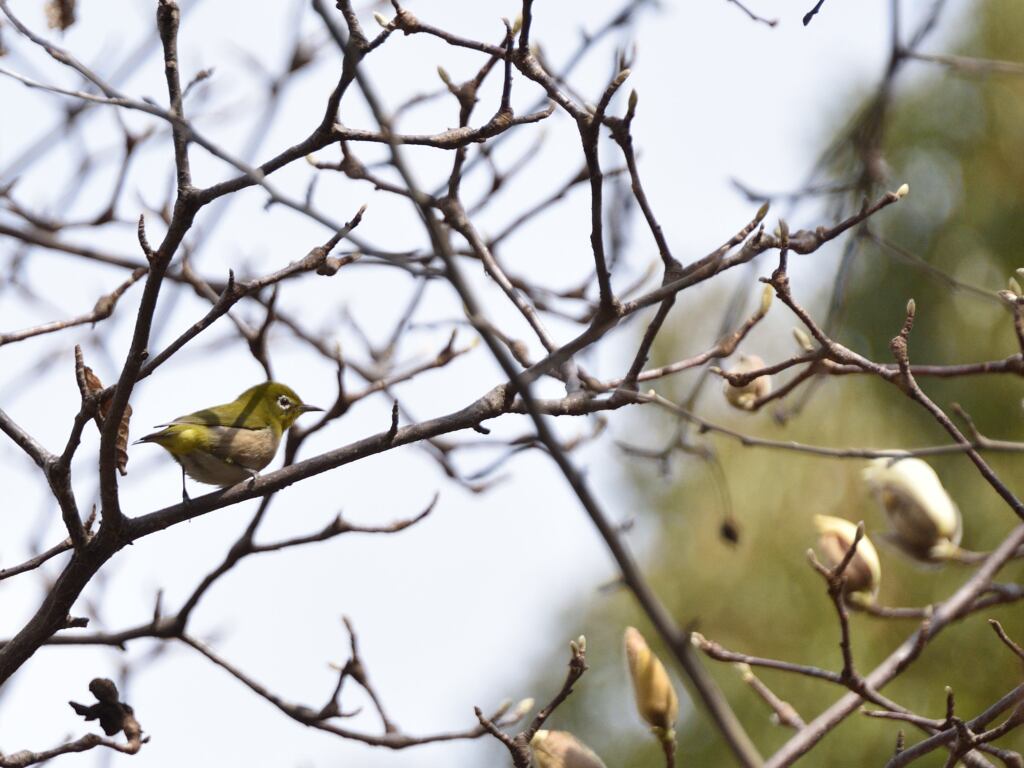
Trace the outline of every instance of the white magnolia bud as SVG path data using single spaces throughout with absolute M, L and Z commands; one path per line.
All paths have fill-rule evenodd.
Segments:
M 856 552 L 843 573 L 846 584 L 845 589 L 846 593 L 863 595 L 871 599 L 877 594 L 881 577 L 880 562 L 875 548 L 865 534 L 858 542 Z M 833 568 L 841 562 L 853 544 L 856 536 L 858 526 L 850 521 L 832 516 L 816 515 L 814 521 L 819 535 L 818 546 L 822 557 L 826 565 Z
M 962 522 L 960 511 L 944 488 L 937 474 L 924 460 L 912 457 L 894 461 L 887 458 L 874 459 L 863 471 L 863 477 L 870 490 L 883 508 L 892 526 L 891 540 L 907 553 L 919 559 L 930 560 L 942 559 L 956 550 L 961 538 Z
M 741 386 L 734 386 L 726 379 L 724 383 L 724 391 L 727 401 L 733 406 L 742 410 L 752 410 L 756 401 L 771 393 L 772 385 L 770 376 L 762 375 Z M 766 367 L 764 362 L 758 355 L 740 355 L 736 365 L 729 369 L 729 373 L 747 373 Z
M 568 731 L 551 731 L 542 729 L 537 731 L 530 743 L 533 758 L 537 768 L 606 768 L 604 762 L 590 749 Z
M 910 189 L 908 184 L 904 183 L 897 189 L 896 194 L 897 198 L 901 199 L 905 197 L 909 194 Z

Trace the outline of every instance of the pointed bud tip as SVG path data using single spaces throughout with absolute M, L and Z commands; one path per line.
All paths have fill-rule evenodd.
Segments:
M 909 194 L 910 189 L 908 183 L 904 183 L 897 189 L 896 193 L 897 199 L 901 199 L 905 197 Z
M 797 343 L 804 351 L 809 353 L 813 351 L 814 347 L 810 337 L 802 328 L 794 327 L 792 331 L 793 336 Z

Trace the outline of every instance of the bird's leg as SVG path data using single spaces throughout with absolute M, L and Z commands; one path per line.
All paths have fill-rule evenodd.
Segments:
M 186 489 L 186 475 L 184 467 L 182 465 L 182 494 L 183 504 L 188 505 L 191 501 Z
M 249 474 L 249 478 L 247 482 L 250 489 L 254 486 L 259 476 L 258 471 L 245 469 Z

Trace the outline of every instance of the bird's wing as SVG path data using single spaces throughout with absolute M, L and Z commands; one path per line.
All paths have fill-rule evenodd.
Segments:
M 226 411 L 229 404 L 224 404 L 177 417 L 166 424 L 156 425 L 163 427 L 174 425 L 200 425 L 212 427 L 220 426 L 237 429 L 247 429 L 243 424 L 237 423 L 244 417 L 236 417 L 234 424 Z

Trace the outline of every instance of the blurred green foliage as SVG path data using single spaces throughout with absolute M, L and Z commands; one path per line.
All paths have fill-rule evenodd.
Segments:
M 908 61 L 897 83 L 882 142 L 891 190 L 909 181 L 911 196 L 871 221 L 872 231 L 963 283 L 982 289 L 988 297 L 957 286 L 925 267 L 862 240 L 852 263 L 838 340 L 878 361 L 890 361 L 888 343 L 901 324 L 907 298 L 916 299 L 917 321 L 909 344 L 912 362 L 953 363 L 1002 358 L 1018 351 L 1009 312 L 991 296 L 1024 261 L 1024 77 L 963 75 L 932 64 Z M 676 457 L 666 478 L 652 462 L 631 461 L 637 530 L 630 537 L 656 590 L 682 624 L 695 623 L 705 635 L 731 649 L 839 670 L 838 626 L 822 580 L 808 566 L 804 552 L 813 544 L 812 516 L 819 512 L 864 521 L 883 558 L 882 604 L 923 605 L 948 597 L 972 572 L 964 566 L 926 567 L 912 563 L 880 539 L 887 525 L 860 480 L 861 460 L 838 460 L 750 447 L 709 434 L 724 469 L 732 508 L 743 529 L 740 543 L 733 548 L 720 538 L 722 494 L 706 464 L 693 457 Z M 601 754 L 610 768 L 664 765 L 660 752 L 634 713 L 621 648 L 623 627 L 635 623 L 667 662 L 669 658 L 628 593 L 597 594 L 566 617 L 567 636 L 586 632 L 591 669 L 549 726 L 571 730 Z M 860 375 L 825 380 L 795 419 L 780 427 L 767 412 L 743 415 L 723 408 L 718 381 L 708 381 L 697 411 L 748 434 L 828 446 L 907 447 L 949 442 L 934 420 L 893 386 Z M 969 718 L 1024 678 L 1021 664 L 1000 644 L 985 619 L 997 617 L 1012 635 L 1024 643 L 1024 609 L 1020 604 L 981 612 L 943 632 L 912 667 L 885 690 L 886 695 L 924 716 L 943 717 L 946 684 L 955 690 L 959 713 Z M 1023 440 L 1020 379 L 1010 376 L 921 381 L 928 394 L 944 408 L 957 401 L 971 413 L 982 431 L 992 437 Z M 964 546 L 979 551 L 996 545 L 1014 524 L 1014 517 L 964 456 L 948 456 L 930 461 L 964 514 Z M 1024 4 L 1014 0 L 975 3 L 961 18 L 946 17 L 945 29 L 962 28 L 956 54 L 1024 62 Z M 853 714 L 800 763 L 818 766 L 883 765 L 892 752 L 899 724 Z M 705 660 L 762 753 L 768 756 L 791 734 L 771 722 L 767 706 L 744 685 L 731 665 Z M 673 314 L 674 323 L 655 352 L 657 364 L 680 358 L 713 334 L 702 319 L 720 314 L 724 293 L 708 291 Z M 855 662 L 864 673 L 881 661 L 917 626 L 912 620 L 881 620 L 855 613 L 852 623 Z M 680 732 L 680 766 L 727 766 L 735 763 L 704 717 L 686 706 Z M 757 674 L 808 721 L 843 693 L 828 683 L 762 670 Z M 819 319 L 825 317 L 827 282 L 818 254 L 793 260 L 793 290 Z M 760 353 L 770 361 L 795 353 L 785 308 L 776 303 L 772 338 L 752 336 L 740 350 Z M 634 417 L 630 434 L 653 448 L 669 433 L 665 415 L 647 413 Z M 1020 455 L 989 455 L 990 462 L 1012 490 L 1023 493 Z M 554 657 L 534 690 L 556 690 L 567 653 Z M 659 392 L 683 399 L 694 379 L 685 376 L 658 383 Z M 857 158 L 842 152 L 832 169 L 837 179 L 847 179 Z M 1000 581 L 1022 581 L 1024 568 L 1018 561 L 1002 571 Z M 936 753 L 917 764 L 943 766 L 946 754 Z M 1020 730 L 1002 744 L 1024 749 Z M 767 261 L 757 266 L 763 275 L 775 266 Z M 909 727 L 908 744 L 922 735 Z M 760 288 L 751 284 L 752 303 Z

